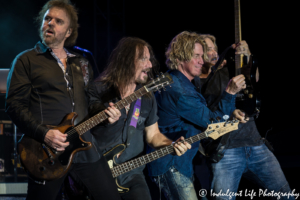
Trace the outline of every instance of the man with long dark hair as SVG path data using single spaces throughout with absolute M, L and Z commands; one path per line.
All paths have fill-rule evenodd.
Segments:
M 89 110 L 92 115 L 103 109 L 109 105 L 113 107 L 113 104 L 127 97 L 139 89 L 147 82 L 148 78 L 152 74 L 151 70 L 155 67 L 156 62 L 150 45 L 146 42 L 138 38 L 127 37 L 120 40 L 117 46 L 112 53 L 107 67 L 94 84 L 90 86 L 88 92 L 89 98 Z M 148 93 L 130 104 L 121 110 L 121 118 L 113 124 L 108 124 L 100 125 L 91 130 L 99 145 L 99 150 L 105 153 L 112 152 L 117 145 L 124 145 L 125 149 L 122 153 L 117 153 L 114 158 L 114 162 L 119 164 L 142 155 L 144 150 L 144 139 L 152 148 L 156 149 L 170 145 L 174 142 L 160 133 L 157 122 L 158 118 L 156 114 L 157 110 L 156 102 L 152 93 Z M 144 165 L 117 177 L 118 188 L 122 199 L 150 200 L 151 198 L 149 190 L 143 174 Z M 186 152 L 191 146 L 187 142 L 181 143 L 174 143 L 174 148 L 177 155 L 180 156 Z M 184 139 L 182 136 L 178 141 Z M 125 192 L 126 188 L 130 191 Z
M 45 4 L 39 14 L 37 20 L 40 24 L 40 36 L 42 41 L 37 43 L 35 47 L 20 53 L 14 60 L 8 78 L 6 102 L 6 112 L 21 131 L 26 135 L 39 142 L 45 144 L 51 152 L 60 151 L 64 151 L 69 145 L 72 146 L 71 142 L 67 141 L 67 135 L 55 129 L 50 129 L 47 125 L 59 125 L 65 116 L 69 113 L 76 112 L 78 116 L 75 121 L 75 125 L 88 116 L 87 107 L 87 101 L 84 88 L 93 80 L 93 72 L 88 60 L 77 54 L 69 51 L 63 47 L 73 45 L 77 37 L 77 12 L 73 5 L 66 1 L 52 0 Z M 95 148 L 96 144 L 91 134 L 88 132 L 81 137 L 85 141 L 91 142 L 93 145 L 91 149 L 86 151 L 82 151 L 75 154 L 70 170 L 70 174 L 85 185 L 94 199 L 120 199 L 105 158 Z M 50 181 L 37 180 L 30 172 L 28 175 L 28 188 L 27 199 L 34 200 L 40 199 L 47 200 L 55 200 L 67 174 L 57 179 Z M 109 116 L 108 122 L 112 123 L 119 118 L 119 111 L 113 108 L 105 110 Z

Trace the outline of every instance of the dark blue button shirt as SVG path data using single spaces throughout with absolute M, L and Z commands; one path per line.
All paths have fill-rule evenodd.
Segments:
M 231 115 L 231 114 L 235 108 L 235 95 L 228 94 L 224 91 L 222 98 L 219 104 L 219 107 L 214 113 L 207 108 L 205 98 L 198 92 L 196 87 L 191 83 L 187 77 L 177 70 L 174 70 L 169 72 L 174 82 L 171 88 L 168 87 L 166 91 L 162 91 L 161 94 L 157 93 L 155 94 L 158 107 L 158 114 L 159 118 L 158 123 L 161 132 L 171 139 L 175 141 L 181 136 L 188 138 L 201 132 L 201 130 L 206 128 L 212 118 L 222 117 L 225 115 Z M 188 177 L 191 177 L 193 173 L 192 161 L 199 147 L 199 142 L 192 143 L 192 149 L 188 150 L 184 155 L 180 156 L 172 155 L 170 154 L 164 157 L 154 161 L 148 164 L 149 172 L 151 176 L 157 176 L 163 174 L 172 166 L 173 166 L 181 173 Z M 148 152 L 154 151 L 152 148 L 148 147 Z

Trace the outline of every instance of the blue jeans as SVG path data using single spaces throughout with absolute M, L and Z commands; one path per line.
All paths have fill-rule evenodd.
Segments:
M 230 192 L 237 192 L 240 180 L 242 176 L 248 179 L 253 181 L 263 188 L 259 191 L 255 191 L 258 197 L 260 191 L 265 191 L 265 189 L 269 192 L 280 192 L 288 194 L 291 190 L 287 181 L 277 160 L 271 151 L 264 144 L 260 146 L 244 147 L 230 149 L 226 149 L 224 157 L 217 163 L 212 163 L 213 180 L 212 181 L 212 189 L 214 194 L 218 194 L 220 191 L 222 194 L 226 194 L 227 190 Z M 230 199 L 230 197 L 225 195 L 221 196 L 212 196 L 216 199 Z M 231 196 L 231 200 L 235 200 L 235 196 Z M 288 199 L 285 195 L 280 199 Z M 294 197 L 290 197 L 289 200 L 294 199 Z M 242 192 L 245 194 L 245 191 Z M 260 195 L 263 197 L 263 194 Z
M 167 172 L 161 175 L 152 178 L 159 188 L 159 190 L 164 192 L 165 196 L 168 200 L 196 200 L 198 199 L 195 191 L 192 178 L 187 177 L 181 173 L 173 167 L 171 167 Z

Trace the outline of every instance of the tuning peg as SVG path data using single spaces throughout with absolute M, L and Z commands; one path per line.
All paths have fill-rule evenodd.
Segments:
M 224 127 L 225 126 L 226 128 L 227 124 L 229 124 L 228 120 L 229 118 L 229 116 L 228 115 L 224 115 L 223 118 L 225 121 Z
M 219 117 L 216 117 L 217 121 L 220 122 L 221 118 L 222 117 L 217 116 Z
M 165 78 L 164 74 L 161 72 L 160 71 L 160 75 L 163 77 L 161 78 Z
M 223 118 L 226 122 L 229 118 L 229 116 L 228 115 L 224 115 Z
M 166 88 L 164 87 L 162 87 L 165 92 L 166 90 Z
M 162 92 L 158 89 L 159 90 L 157 90 L 159 94 Z
M 210 123 L 212 123 L 216 120 L 213 118 L 208 119 L 212 122 Z
M 152 78 L 150 78 L 150 83 L 151 81 L 154 85 L 155 81 L 153 78 Z

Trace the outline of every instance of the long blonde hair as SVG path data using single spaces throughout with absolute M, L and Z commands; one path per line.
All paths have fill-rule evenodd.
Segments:
M 205 46 L 203 41 L 200 37 L 200 35 L 194 32 L 183 31 L 173 38 L 165 54 L 166 56 L 166 65 L 167 65 L 169 69 L 178 69 L 179 62 L 184 61 L 190 61 L 192 57 L 194 52 L 195 44 L 198 43 L 202 45 L 204 50 Z

